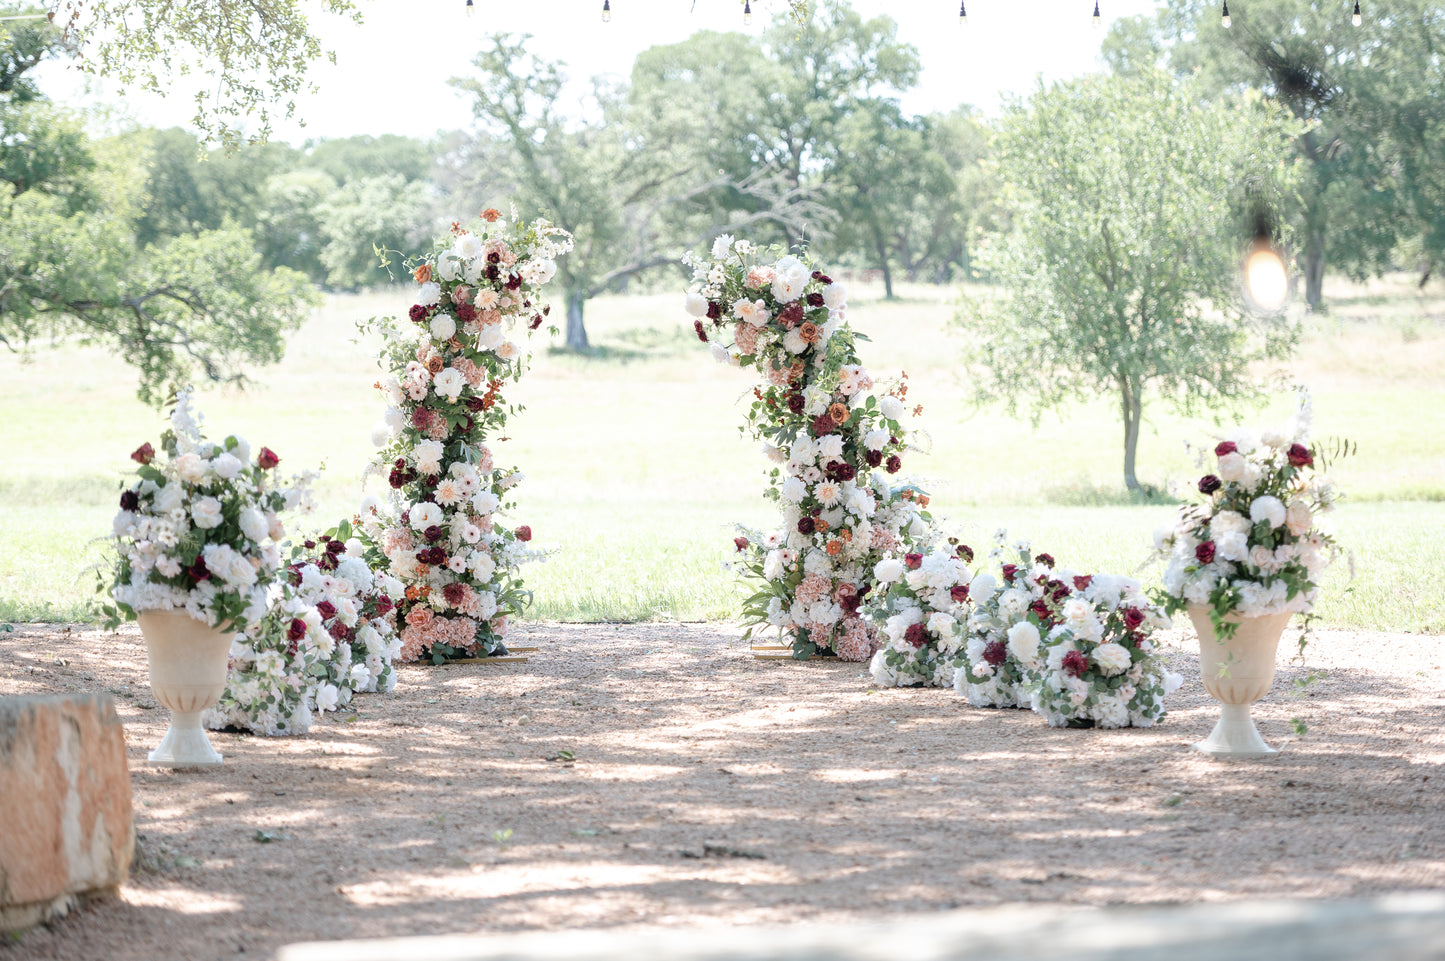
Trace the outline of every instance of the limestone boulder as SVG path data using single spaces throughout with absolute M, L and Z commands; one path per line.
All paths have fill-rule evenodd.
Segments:
M 113 893 L 127 878 L 134 849 L 131 791 L 122 724 L 109 697 L 102 695 L 40 697 L 0 697 L 0 931 L 17 930 L 63 914 L 84 900 Z

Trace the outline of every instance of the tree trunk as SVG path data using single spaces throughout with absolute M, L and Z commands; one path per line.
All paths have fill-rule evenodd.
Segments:
M 1124 462 L 1125 487 L 1132 492 L 1142 490 L 1136 475 L 1136 457 L 1142 417 L 1142 407 L 1141 388 L 1137 388 L 1125 377 L 1120 377 L 1118 381 L 1121 393 L 1121 410 L 1123 418 L 1125 439 Z
M 1311 310 L 1318 310 L 1322 301 L 1322 286 L 1325 264 L 1323 228 L 1309 228 L 1306 246 L 1302 259 L 1306 289 L 1305 296 L 1307 304 Z
M 584 323 L 584 312 L 585 294 L 579 290 L 568 291 L 567 300 L 567 319 L 565 344 L 568 349 L 579 352 L 586 352 L 590 347 Z
M 876 223 L 873 228 L 875 247 L 882 271 L 885 285 L 885 299 L 890 300 L 894 299 L 893 285 L 886 240 Z

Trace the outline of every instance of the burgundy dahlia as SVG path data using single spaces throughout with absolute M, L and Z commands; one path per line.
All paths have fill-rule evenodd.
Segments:
M 439 525 L 431 525 L 424 530 L 423 535 L 428 542 L 433 544 L 442 538 L 445 532 Z
M 338 555 L 346 553 L 347 548 L 344 542 L 334 539 L 327 541 L 326 551 Z
M 807 535 L 813 533 L 815 529 L 815 523 L 812 517 L 805 516 L 799 519 L 797 526 L 799 533 Z
M 1291 445 L 1287 453 L 1289 462 L 1292 466 L 1299 467 L 1313 466 L 1313 458 L 1310 450 L 1301 444 L 1296 443 Z
M 1062 666 L 1065 672 L 1076 678 L 1080 676 L 1088 670 L 1088 659 L 1082 652 L 1075 650 L 1066 653 L 1062 660 Z
M 880 466 L 883 462 L 883 452 L 875 450 L 868 450 L 865 454 L 865 461 L 870 467 L 875 468 Z
M 127 490 L 120 496 L 120 508 L 125 511 L 134 511 L 138 509 L 139 505 L 139 499 L 138 492 L 134 490 Z
M 805 400 L 801 393 L 793 393 L 788 396 L 787 403 L 789 409 L 793 414 L 802 413 L 805 406 Z
M 306 622 L 300 618 L 293 618 L 289 623 L 286 636 L 289 641 L 295 642 L 301 640 L 305 636 L 307 628 Z
M 1208 495 L 1213 493 L 1222 487 L 1222 480 L 1216 475 L 1211 474 L 1205 476 L 1198 481 L 1198 488 L 1201 493 Z
M 335 606 L 328 600 L 323 600 L 316 605 L 316 610 L 324 620 L 328 620 L 336 616 L 337 610 Z
M 421 305 L 413 305 L 409 310 L 409 318 L 415 323 L 419 324 L 425 321 L 428 315 L 428 308 Z
M 1198 561 L 1203 564 L 1207 564 L 1212 563 L 1215 557 L 1216 547 L 1214 542 L 1211 540 L 1202 543 L 1197 546 L 1195 550 L 1195 554 Z
M 963 603 L 968 600 L 969 594 L 969 585 L 954 585 L 950 590 L 950 597 L 956 603 Z
M 922 647 L 927 641 L 926 629 L 922 623 L 910 625 L 905 632 L 905 640 L 916 649 Z
M 918 570 L 921 566 L 923 558 L 922 553 L 905 553 L 904 563 L 907 570 Z
M 901 458 L 897 455 L 892 455 L 887 458 L 885 467 L 886 471 L 891 474 L 896 473 L 901 469 Z
M 983 653 L 984 660 L 991 665 L 996 666 L 1003 664 L 1007 657 L 1007 652 L 1006 645 L 1001 641 L 996 640 L 987 644 Z
M 459 605 L 465 597 L 465 587 L 460 583 L 455 582 L 447 584 L 443 587 L 442 592 L 443 596 L 447 602 L 453 606 Z
M 821 293 L 815 292 L 807 295 L 806 300 L 809 307 L 816 308 L 824 306 L 824 299 Z

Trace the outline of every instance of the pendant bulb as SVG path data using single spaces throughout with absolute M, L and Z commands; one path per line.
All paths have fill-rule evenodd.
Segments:
M 745 0 L 743 15 L 743 22 L 745 26 L 749 26 L 752 21 L 752 14 L 750 4 L 750 0 Z
M 474 0 L 466 0 L 465 7 L 465 13 L 469 18 L 474 16 L 475 11 Z
M 610 0 L 604 0 L 602 11 L 602 22 L 610 22 L 611 16 Z
M 1101 17 L 1098 0 L 1096 0 L 1094 7 L 1092 18 L 1092 25 L 1097 28 L 1101 26 Z
M 961 26 L 967 24 L 967 19 L 966 8 L 964 0 L 961 0 L 959 15 L 959 22 Z
M 1223 28 L 1228 29 L 1232 26 L 1232 22 L 1227 3 L 1227 0 L 1224 0 L 1221 23 Z
M 1362 16 L 1358 0 L 1356 0 L 1351 20 L 1353 26 L 1358 27 L 1362 25 Z

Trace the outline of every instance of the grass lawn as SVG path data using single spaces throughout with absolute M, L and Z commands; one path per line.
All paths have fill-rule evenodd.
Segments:
M 517 518 L 557 553 L 529 574 L 538 618 L 571 620 L 720 619 L 735 613 L 739 591 L 726 566 L 734 522 L 766 525 L 773 515 L 762 498 L 763 460 L 739 430 L 749 374 L 714 364 L 694 338 L 675 293 L 602 298 L 589 304 L 588 327 L 598 355 L 587 359 L 548 349 L 541 338 L 533 371 L 511 394 L 526 404 L 498 458 L 526 471 Z M 904 468 L 928 479 L 939 510 L 979 544 L 1003 526 L 1074 568 L 1135 572 L 1148 583 L 1159 573 L 1149 562 L 1149 532 L 1169 519 L 1171 494 L 1187 496 L 1198 471 L 1185 444 L 1212 444 L 1213 420 L 1180 418 L 1153 403 L 1139 450 L 1140 479 L 1168 493 L 1155 504 L 1139 504 L 1122 491 L 1121 429 L 1111 403 L 1101 399 L 1033 424 L 970 405 L 962 360 L 970 345 L 949 328 L 951 290 L 909 286 L 891 303 L 866 286 L 855 291 L 848 320 L 872 340 L 863 349 L 876 378 L 909 372 L 909 401 L 925 406 L 919 422 L 927 452 L 909 457 Z M 1316 436 L 1348 436 L 1361 450 L 1332 474 L 1349 499 L 1333 519 L 1342 542 L 1355 553 L 1356 577 L 1350 582 L 1344 563 L 1333 573 L 1318 613 L 1327 625 L 1421 632 L 1445 631 L 1445 596 L 1432 579 L 1445 560 L 1445 365 L 1445 298 L 1394 278 L 1365 285 L 1327 285 L 1332 311 L 1309 320 L 1308 338 L 1281 383 L 1307 383 L 1314 393 Z M 98 556 L 130 450 L 161 433 L 162 417 L 135 400 L 133 372 L 107 351 L 57 346 L 24 358 L 0 355 L 0 413 L 9 465 L 0 484 L 0 620 L 83 620 L 91 588 L 83 569 Z M 322 527 L 350 512 L 360 495 L 371 424 L 381 412 L 373 353 L 353 340 L 356 319 L 406 309 L 405 291 L 332 297 L 292 339 L 283 363 L 258 371 L 250 391 L 203 389 L 198 400 L 215 437 L 236 431 L 281 453 L 284 469 L 324 466 Z M 1263 411 L 1242 415 L 1251 424 L 1283 421 L 1293 407 L 1290 392 L 1282 388 Z

